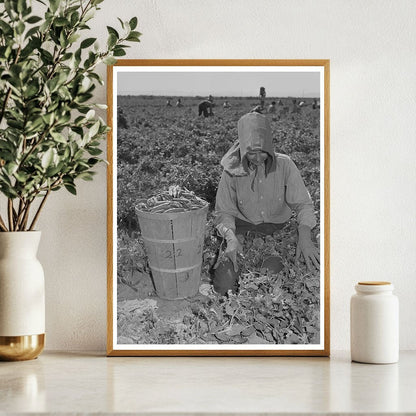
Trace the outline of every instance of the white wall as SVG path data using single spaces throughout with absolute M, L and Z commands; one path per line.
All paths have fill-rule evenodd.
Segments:
M 416 32 L 416 2 L 412 0 L 290 0 L 220 0 L 200 1 L 195 0 L 127 1 L 106 0 L 91 27 L 93 32 L 88 34 L 106 40 L 106 25 L 117 25 L 116 16 L 126 20 L 135 15 L 139 20 L 139 30 L 143 33 L 142 42 L 129 49 L 127 58 L 226 58 L 290 59 L 315 58 L 331 60 L 331 329 L 331 349 L 349 349 L 349 300 L 357 280 L 390 280 L 395 284 L 401 305 L 401 349 L 416 349 L 416 334 L 414 301 L 416 293 L 416 54 L 415 46 Z M 62 192 L 51 197 L 39 225 L 43 232 L 39 257 L 45 268 L 47 291 L 47 350 L 104 350 L 106 339 L 106 179 L 104 165 L 94 183 L 86 182 L 80 184 L 77 197 Z M 106 102 L 106 91 L 103 87 L 97 94 L 97 102 Z

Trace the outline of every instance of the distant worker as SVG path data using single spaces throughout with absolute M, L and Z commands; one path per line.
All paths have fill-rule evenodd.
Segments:
M 291 113 L 299 113 L 300 109 L 300 107 L 299 107 L 296 99 L 292 99 L 292 109 Z
M 198 106 L 198 116 L 201 116 L 203 113 L 204 117 L 214 116 L 213 115 L 212 106 L 212 102 L 208 100 L 203 100 L 205 101 L 200 102 Z
M 319 109 L 320 107 L 320 102 L 315 98 L 313 101 L 312 108 L 315 109 Z
M 223 104 L 223 108 L 226 109 L 231 108 L 231 106 L 229 102 L 227 101 L 226 100 Z
M 267 112 L 271 114 L 275 114 L 277 110 L 276 106 L 276 102 L 275 101 L 271 101 L 273 102 L 268 106 Z
M 181 99 L 182 98 L 178 98 L 176 104 L 175 103 L 176 107 L 182 107 L 183 105 Z
M 266 96 L 266 91 L 264 87 L 260 87 L 259 98 L 259 104 L 262 109 L 264 108 Z
M 298 107 L 301 107 L 306 106 L 306 105 L 305 101 L 300 101 L 298 105 L 300 106 Z
M 171 100 L 169 99 L 167 99 L 166 104 L 167 107 L 171 107 L 172 105 L 171 104 Z
M 121 107 L 117 107 L 118 112 L 117 117 L 117 124 L 118 128 L 128 129 L 128 123 L 123 110 Z

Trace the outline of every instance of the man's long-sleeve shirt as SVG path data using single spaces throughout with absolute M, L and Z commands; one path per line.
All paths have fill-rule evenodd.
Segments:
M 249 170 L 249 174 L 245 176 L 234 176 L 223 170 L 216 197 L 216 224 L 222 223 L 228 228 L 235 230 L 235 217 L 254 224 L 267 223 L 285 223 L 291 216 L 292 210 L 296 211 L 298 224 L 313 228 L 316 224 L 313 204 L 299 171 L 293 161 L 286 155 L 275 153 L 276 168 L 265 175 L 264 167 Z

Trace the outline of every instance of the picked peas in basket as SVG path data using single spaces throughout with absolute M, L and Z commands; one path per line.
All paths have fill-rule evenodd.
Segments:
M 147 199 L 141 199 L 136 207 L 141 211 L 155 213 L 168 213 L 183 212 L 200 209 L 208 205 L 208 202 L 195 195 L 195 193 L 185 188 L 178 185 L 171 185 L 168 190 L 162 191 L 154 195 Z

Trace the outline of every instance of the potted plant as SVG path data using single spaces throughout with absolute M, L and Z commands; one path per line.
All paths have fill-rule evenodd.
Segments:
M 0 194 L 4 202 L 0 204 L 0 359 L 17 360 L 34 358 L 42 351 L 44 343 L 44 280 L 42 267 L 36 258 L 40 235 L 36 228 L 37 221 L 50 194 L 63 188 L 76 195 L 76 179 L 93 180 L 95 164 L 102 162 L 100 145 L 105 138 L 109 127 L 94 111 L 106 106 L 90 103 L 96 85 L 104 83 L 96 71 L 98 63 L 115 64 L 116 57 L 126 55 L 127 42 L 139 42 L 140 33 L 136 31 L 137 17 L 124 22 L 119 19 L 122 28 L 118 31 L 109 26 L 105 49 L 100 51 L 96 38 L 83 35 L 89 30 L 88 23 L 103 0 L 38 0 L 35 13 L 29 0 L 0 0 Z

